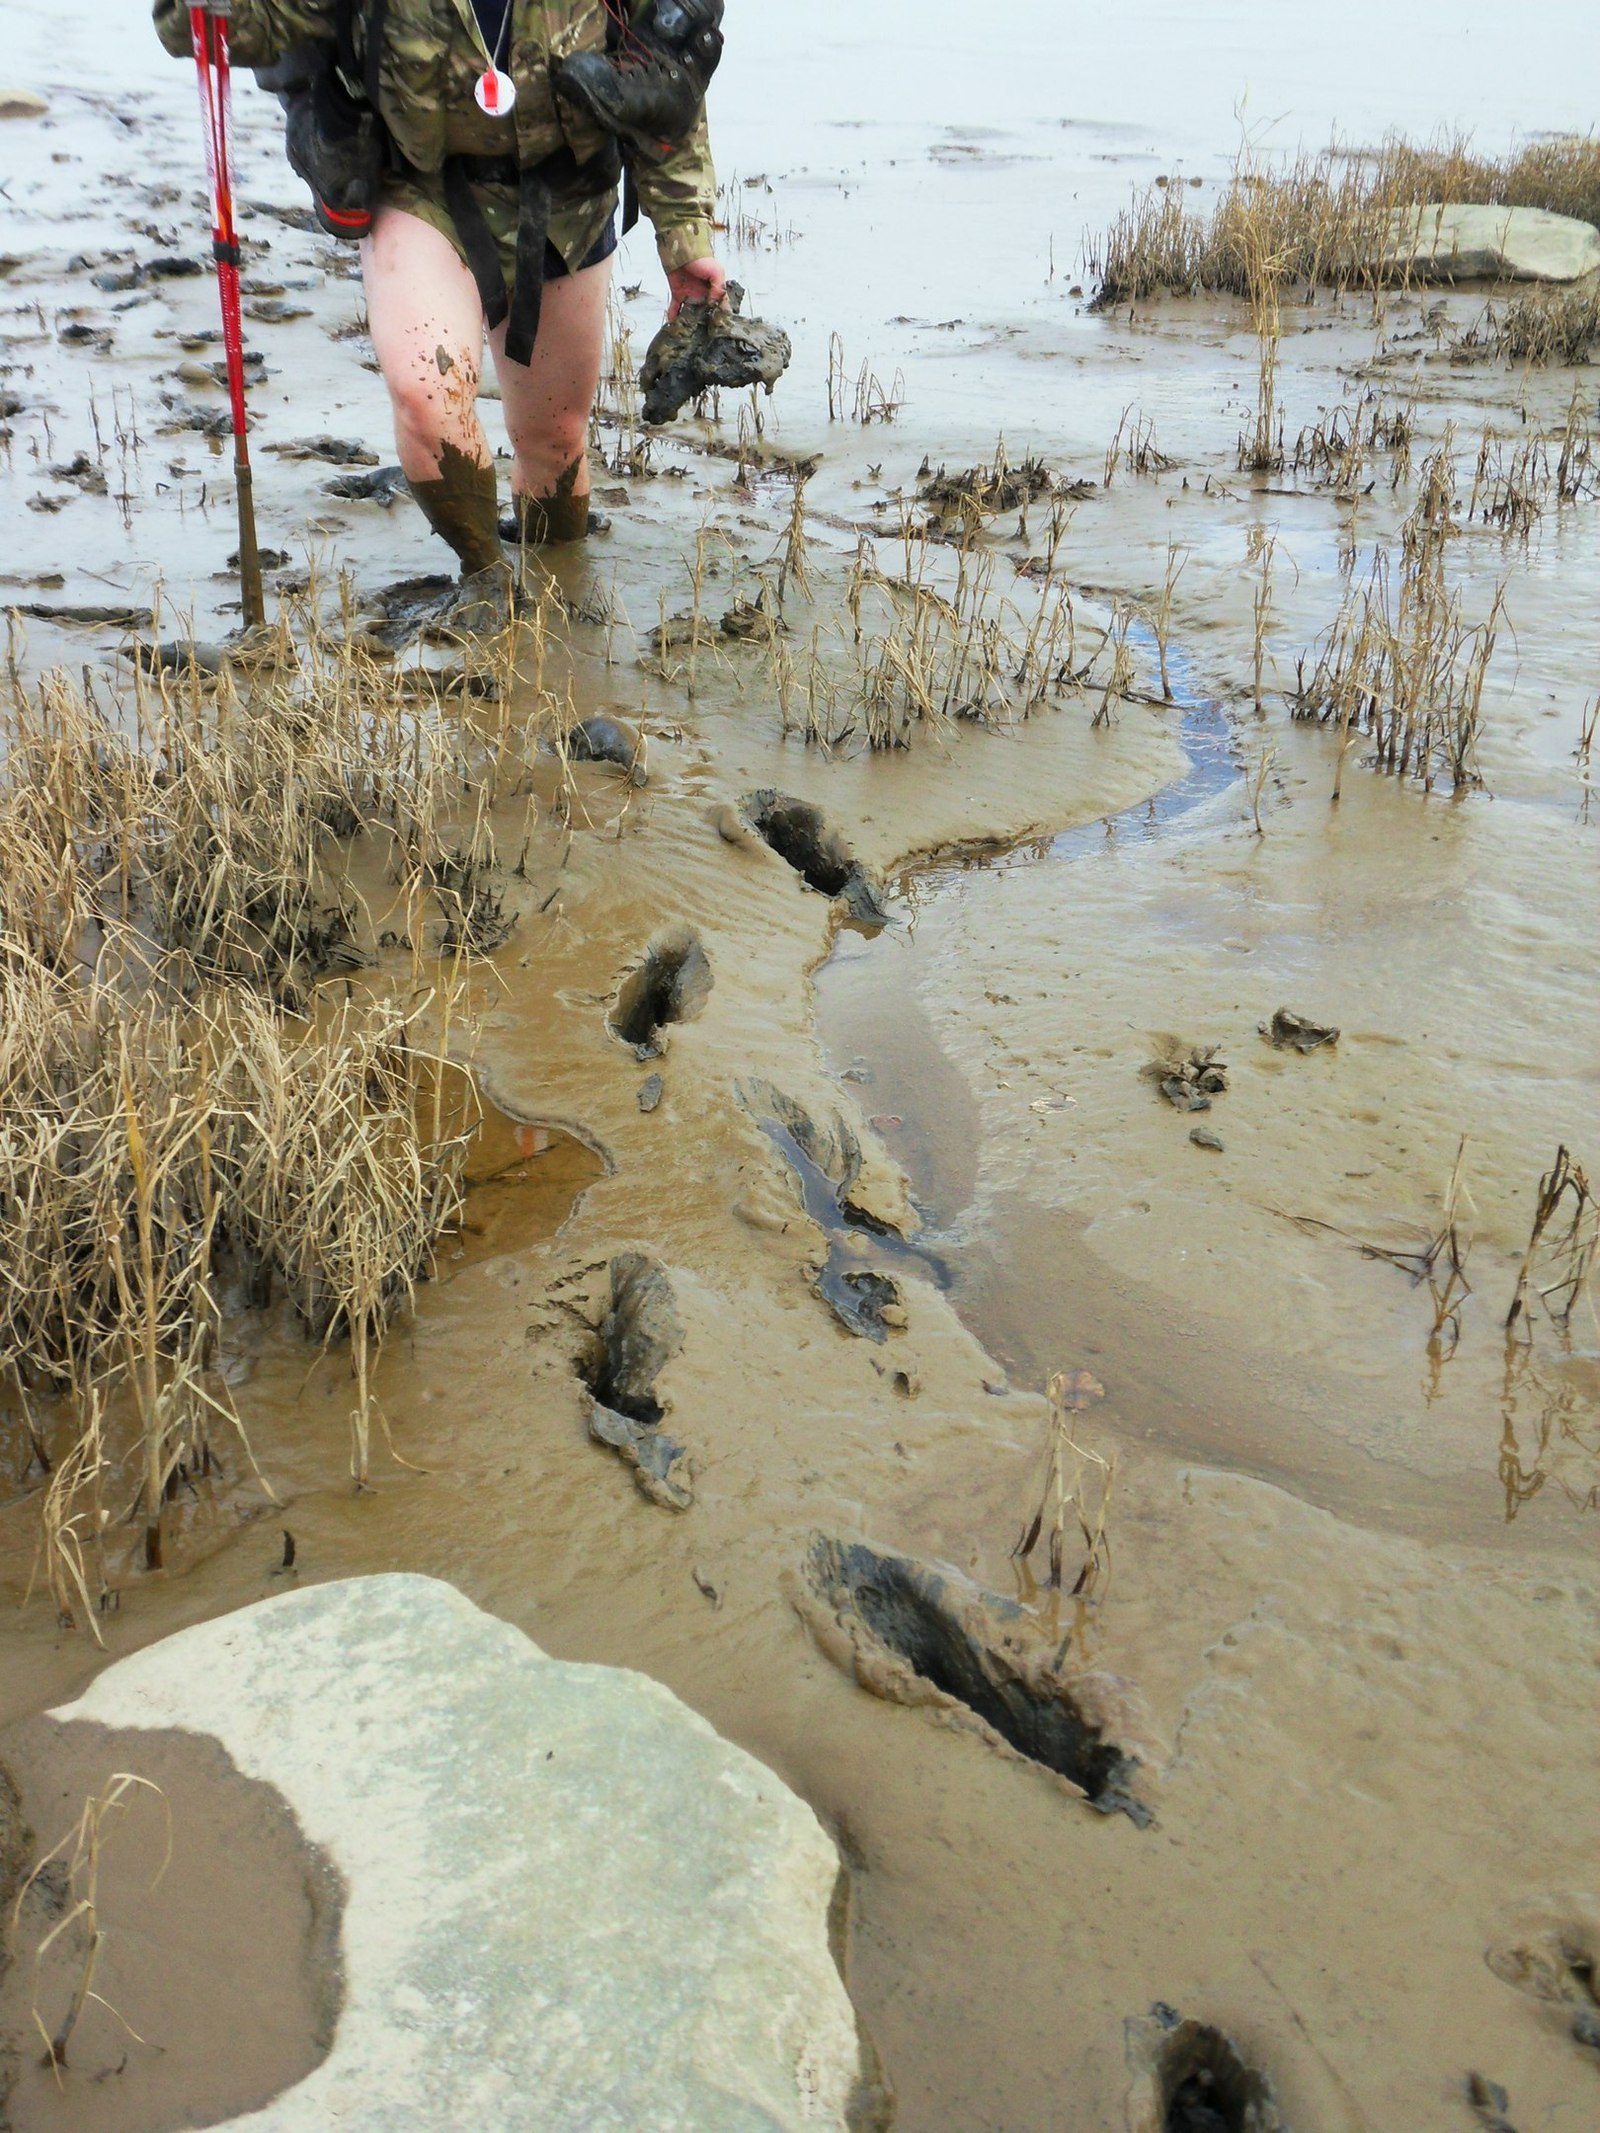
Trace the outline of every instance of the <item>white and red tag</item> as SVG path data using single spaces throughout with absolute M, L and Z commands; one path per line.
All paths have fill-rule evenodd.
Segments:
M 488 115 L 497 117 L 510 114 L 514 107 L 517 95 L 515 83 L 509 74 L 496 67 L 490 67 L 477 81 L 474 94 L 479 107 Z

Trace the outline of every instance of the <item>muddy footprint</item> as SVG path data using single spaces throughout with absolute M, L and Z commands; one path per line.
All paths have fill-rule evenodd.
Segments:
M 887 914 L 875 888 L 841 836 L 828 826 L 820 807 L 769 788 L 748 794 L 742 805 L 742 815 L 765 843 L 799 874 L 808 887 L 831 899 L 842 900 L 850 917 L 863 926 L 879 928 L 887 924 Z
M 1288 2133 L 1269 2076 L 1247 2063 L 1232 2040 L 1212 2025 L 1182 2018 L 1171 2008 L 1158 2002 L 1148 2017 L 1136 2018 L 1126 2024 L 1127 2057 L 1136 2077 L 1128 2101 L 1128 2133 Z
M 666 1029 L 672 1024 L 695 1020 L 703 1013 L 714 983 L 710 962 L 696 934 L 684 925 L 660 934 L 649 945 L 641 962 L 622 980 L 609 1021 L 610 1030 L 643 1061 L 660 1056 L 667 1049 Z
M 1140 1763 L 1118 1737 L 1132 1700 L 1125 1684 L 1102 1672 L 1066 1673 L 1048 1651 L 1033 1647 L 1032 1623 L 1019 1606 L 915 1561 L 819 1536 L 812 1542 L 804 1579 L 794 1588 L 797 1604 L 823 1649 L 862 1686 L 891 1701 L 938 1708 L 997 1745 L 1056 1774 L 1103 1814 L 1124 1813 L 1141 1828 L 1150 1824 L 1151 1810 L 1133 1789 Z
M 1571 1908 L 1547 1906 L 1522 1914 L 1486 1952 L 1487 1967 L 1503 1982 L 1545 2005 L 1575 2044 L 1600 2056 L 1600 1908 L 1580 1899 Z
M 578 1374 L 594 1399 L 589 1428 L 593 1437 L 616 1451 L 633 1468 L 636 1483 L 648 1500 L 664 1508 L 686 1510 L 693 1501 L 692 1475 L 685 1448 L 662 1429 L 668 1410 L 657 1389 L 660 1372 L 683 1345 L 684 1333 L 666 1271 L 646 1254 L 630 1251 L 611 1260 L 609 1302 L 588 1346 L 578 1359 Z

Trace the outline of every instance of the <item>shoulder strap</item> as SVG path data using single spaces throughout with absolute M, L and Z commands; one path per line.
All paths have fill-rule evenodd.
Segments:
M 371 0 L 367 10 L 364 66 L 358 63 L 355 45 L 355 23 L 361 0 L 335 0 L 334 19 L 337 65 L 350 83 L 362 79 L 365 102 L 377 111 L 381 62 L 389 0 Z
M 367 24 L 364 79 L 365 100 L 375 114 L 379 110 L 380 74 L 389 0 L 371 0 Z M 340 0 L 340 6 L 349 7 L 353 0 Z

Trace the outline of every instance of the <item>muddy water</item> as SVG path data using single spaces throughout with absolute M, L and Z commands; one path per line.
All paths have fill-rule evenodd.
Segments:
M 1076 700 L 1006 732 L 953 729 L 886 759 L 783 742 L 771 678 L 743 651 L 669 679 L 636 663 L 629 625 L 572 628 L 575 699 L 644 726 L 649 785 L 588 765 L 542 783 L 515 934 L 484 990 L 480 1060 L 506 1118 L 530 1122 L 486 1148 L 472 1236 L 385 1355 L 379 1391 L 400 1454 L 367 1499 L 348 1491 L 343 1359 L 312 1374 L 288 1327 L 264 1326 L 236 1392 L 279 1505 L 241 1490 L 177 1576 L 129 1579 L 101 1629 L 111 1654 L 301 1580 L 397 1566 L 440 1574 L 556 1652 L 647 1670 L 778 1769 L 827 1820 L 853 1870 L 849 1981 L 914 2130 L 1085 2133 L 1125 2122 L 1126 2024 L 1160 2002 L 1230 2029 L 1300 2128 L 1459 2128 L 1469 2069 L 1507 2085 L 1513 2124 L 1587 2125 L 1597 2077 L 1560 2017 L 1485 1960 L 1552 1918 L 1578 1932 L 1593 1908 L 1596 1598 L 1592 1568 L 1593 1351 L 1541 1328 L 1515 1399 L 1515 1472 L 1548 1477 L 1508 1527 L 1497 1465 L 1507 1397 L 1496 1331 L 1536 1172 L 1594 1110 L 1593 853 L 1571 761 L 1590 673 L 1570 594 L 1600 562 L 1596 506 L 1546 519 L 1526 550 L 1470 528 L 1456 544 L 1480 606 L 1506 567 L 1518 644 L 1491 696 L 1483 751 L 1493 797 L 1423 800 L 1351 766 L 1334 813 L 1331 743 L 1286 722 L 1279 691 L 1331 609 L 1341 543 L 1390 536 L 1398 505 L 1251 486 L 1233 468 L 1255 353 L 1231 313 L 1196 307 L 1096 321 L 1074 299 L 1076 233 L 1176 161 L 1215 182 L 1243 89 L 1293 137 L 1461 116 L 1492 137 L 1585 114 L 1527 107 L 1504 45 L 1593 35 L 1563 7 L 1472 26 L 1427 7 L 1366 42 L 1347 11 L 1314 53 L 1253 12 L 1135 8 L 1070 31 L 1042 0 L 978 25 L 952 8 L 829 4 L 743 26 L 717 91 L 723 158 L 757 227 L 732 234 L 753 301 L 795 332 L 796 369 L 764 416 L 769 444 L 827 455 L 811 486 L 816 579 L 833 598 L 860 530 L 893 526 L 923 458 L 965 465 L 1006 437 L 1098 482 L 1119 414 L 1136 400 L 1179 465 L 1154 481 L 1118 473 L 1077 511 L 1061 557 L 1089 618 L 1160 588 L 1172 542 L 1189 554 L 1174 613 L 1182 705 L 1128 702 L 1100 729 Z M 29 397 L 0 477 L 6 592 L 71 605 L 147 599 L 161 574 L 212 635 L 228 627 L 228 496 L 206 439 L 157 436 L 174 370 L 211 303 L 196 280 L 90 294 L 72 256 L 181 243 L 194 179 L 166 174 L 190 94 L 120 16 L 64 26 L 59 60 L 10 6 L 15 49 L 59 100 L 9 183 L 6 387 Z M 792 1603 L 816 1535 L 897 1552 L 1011 1592 L 1010 1549 L 1033 1506 L 1046 1420 L 1029 1383 L 1056 1366 L 1092 1368 L 1107 1390 L 1082 1427 L 1119 1460 L 1111 1584 L 1083 1627 L 1089 1660 L 1126 1683 L 1153 1826 L 1099 1817 L 974 1734 L 863 1693 L 809 1638 Z M 409 504 L 352 506 L 323 492 L 329 469 L 269 449 L 329 431 L 389 453 L 384 415 L 334 249 L 267 218 L 262 266 L 310 316 L 255 323 L 263 536 L 298 563 L 307 537 L 372 586 L 443 562 Z M 1556 420 L 1572 383 L 1432 365 L 1418 307 L 1319 306 L 1291 317 L 1284 385 L 1290 430 L 1367 383 L 1417 401 L 1422 437 Z M 789 502 L 781 481 L 738 490 L 687 424 L 567 589 L 647 623 L 688 603 L 684 560 L 707 513 L 728 538 L 710 582 L 719 597 L 774 548 Z M 591 1433 L 583 1368 L 621 1254 L 659 1266 L 685 1334 L 655 1393 L 695 1470 L 692 1509 L 663 1512 Z M 869 941 L 772 851 L 725 842 L 715 811 L 774 789 L 815 805 L 870 871 L 905 884 L 896 925 Z M 1433 1365 L 1425 1293 L 1297 1214 L 1378 1243 L 1426 1233 L 1464 1132 L 1473 1242 L 1459 1350 Z M 104 1661 L 25 1594 L 34 1530 L 22 1502 L 7 1513 L 0 1707 L 15 1715 L 56 1703 Z M 1222 1045 L 1232 1084 L 1207 1116 L 1225 1147 L 1202 1151 L 1139 1073 L 1163 1035 Z M 632 972 L 692 943 L 712 982 L 646 1061 L 613 1028 Z M 828 424 L 826 347 L 830 331 L 908 401 L 894 424 Z M 848 1331 L 826 1293 L 848 1271 L 893 1281 L 903 1319 Z M 1335 1053 L 1278 1055 L 1255 1032 L 1280 1004 L 1341 1024 Z M 1248 704 L 1261 535 L 1276 533 L 1263 719 Z M 32 657 L 113 658 L 120 630 L 33 621 Z M 259 117 L 245 134 L 246 196 L 291 205 L 297 196 Z M 661 283 L 638 240 L 619 276 L 647 333 Z M 107 495 L 49 471 L 95 446 L 92 412 L 105 424 Z M 873 1224 L 915 1225 L 905 1180 L 925 1208 L 930 1279 Z M 497 1204 L 545 1181 L 544 1212 L 525 1228 Z M 994 530 L 1001 559 L 1038 552 L 1039 525 Z M 1241 784 L 1272 746 L 1258 838 Z M 773 1130 L 784 1121 L 823 1156 L 812 1176 Z M 951 866 L 976 846 L 1019 848 L 1015 864 Z

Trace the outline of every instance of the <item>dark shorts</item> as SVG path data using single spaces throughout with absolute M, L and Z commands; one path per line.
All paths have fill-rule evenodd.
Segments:
M 581 259 L 576 268 L 569 268 L 565 260 L 554 244 L 546 240 L 544 278 L 550 280 L 567 277 L 571 273 L 585 270 L 600 264 L 615 253 L 618 247 L 617 220 L 614 212 L 609 218 L 600 236 Z

